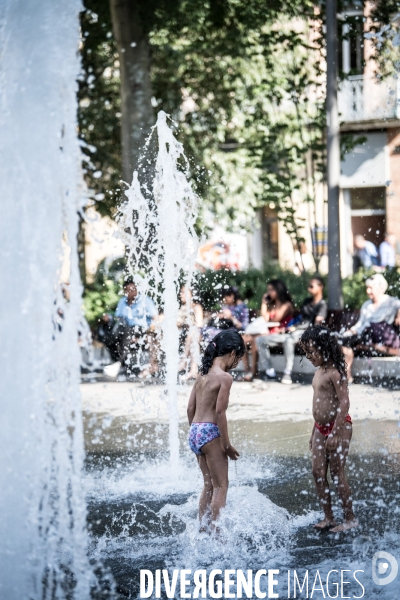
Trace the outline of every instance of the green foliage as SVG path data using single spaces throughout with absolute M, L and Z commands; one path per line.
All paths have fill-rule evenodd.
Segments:
M 79 136 L 82 141 L 82 149 L 85 159 L 83 167 L 86 181 L 89 191 L 89 197 L 100 214 L 112 216 L 120 195 L 121 163 L 121 150 L 120 127 L 121 123 L 119 59 L 112 33 L 112 29 L 108 2 L 104 0 L 85 0 L 85 9 L 81 14 L 81 22 L 82 38 L 81 47 L 82 73 L 78 82 L 78 112 Z
M 178 122 L 185 147 L 196 164 L 201 166 L 197 182 L 197 189 L 218 222 L 226 228 L 249 226 L 255 210 L 264 204 L 273 202 L 279 218 L 296 244 L 303 240 L 297 209 L 302 202 L 314 200 L 316 179 L 322 179 L 325 122 L 324 109 L 324 94 L 317 91 L 321 88 L 321 36 L 310 28 L 309 23 L 314 18 L 313 3 L 305 1 L 260 3 L 255 0 L 243 4 L 230 0 L 222 4 L 216 28 L 211 4 L 184 3 L 194 11 L 177 15 L 175 27 L 155 28 L 150 35 L 153 52 L 153 85 L 159 107 L 172 114 Z
M 372 271 L 365 271 L 361 269 L 358 272 L 351 276 L 344 279 L 342 285 L 344 308 L 351 310 L 359 309 L 362 304 L 367 298 L 365 286 L 365 282 L 368 276 L 372 274 Z
M 294 61 L 307 61 L 308 45 L 301 35 L 296 33 L 290 20 L 300 19 L 304 23 L 313 16 L 314 4 L 310 0 L 272 1 L 253 0 L 243 3 L 233 0 L 198 2 L 194 0 L 139 1 L 139 9 L 150 43 L 152 55 L 151 75 L 154 94 L 153 104 L 170 114 L 179 127 L 179 136 L 194 167 L 194 182 L 202 201 L 202 221 L 206 226 L 213 217 L 225 228 L 249 226 L 255 209 L 276 193 L 276 189 L 266 190 L 268 168 L 263 148 L 270 140 L 284 145 L 286 150 L 291 136 L 298 137 L 305 118 L 293 128 L 293 114 L 288 125 L 281 127 L 285 111 L 281 109 L 291 100 L 294 90 L 298 89 L 297 109 L 306 98 L 309 83 L 304 65 L 295 65 L 292 78 L 288 74 L 287 56 L 298 57 Z M 79 91 L 80 108 L 79 113 L 80 136 L 88 145 L 83 150 L 90 158 L 85 172 L 92 199 L 102 214 L 113 214 L 120 192 L 121 157 L 120 134 L 119 64 L 112 32 L 108 0 L 85 0 L 85 9 L 81 15 L 83 71 Z M 279 216 L 293 228 L 293 213 L 289 205 Z M 294 151 L 292 159 L 299 167 L 307 150 Z M 274 129 L 270 135 L 267 131 L 271 125 Z M 290 189 L 297 185 L 292 180 Z
M 275 83 L 272 90 L 264 89 L 268 102 L 264 104 L 265 124 L 261 131 L 253 133 L 257 143 L 253 148 L 252 156 L 259 163 L 261 170 L 262 189 L 258 199 L 260 205 L 268 204 L 276 206 L 278 219 L 282 222 L 294 245 L 300 250 L 300 243 L 304 241 L 303 223 L 305 219 L 299 215 L 299 210 L 304 203 L 312 203 L 314 225 L 318 225 L 315 214 L 316 186 L 325 178 L 325 106 L 324 79 L 321 71 L 322 59 L 322 40 L 319 30 L 319 25 L 302 18 L 296 24 L 289 21 L 281 23 L 278 36 L 271 53 L 264 57 L 268 70 L 275 74 Z M 259 121 L 253 124 L 259 129 Z
M 262 296 L 266 293 L 268 280 L 279 278 L 284 281 L 288 288 L 292 296 L 295 306 L 299 308 L 307 293 L 306 287 L 309 274 L 305 276 L 295 275 L 291 270 L 283 269 L 276 264 L 268 264 L 261 269 L 251 268 L 246 270 L 234 272 L 227 270 L 223 270 L 215 271 L 209 270 L 204 273 L 197 273 L 195 286 L 196 294 L 206 310 L 213 310 L 217 308 L 221 300 L 221 292 L 224 287 L 236 286 L 243 300 L 247 302 L 250 308 L 258 310 L 260 308 Z
M 104 313 L 112 312 L 115 310 L 118 300 L 122 293 L 122 287 L 123 281 L 126 275 L 125 270 L 126 262 L 124 258 L 119 258 L 108 264 L 106 260 L 101 261 L 98 267 L 93 281 L 85 286 L 83 301 L 85 315 L 91 327 L 95 328 L 99 320 Z
M 372 5 L 370 24 L 366 37 L 372 40 L 375 51 L 375 57 L 377 68 L 376 73 L 379 79 L 385 79 L 389 77 L 393 77 L 397 79 L 400 68 L 400 55 L 399 51 L 400 41 L 400 29 L 398 21 L 394 22 L 392 19 L 400 13 L 400 0 L 383 0 Z
M 344 160 L 346 154 L 352 151 L 357 145 L 361 145 L 365 143 L 368 139 L 365 135 L 357 136 L 352 133 L 343 132 L 340 137 L 340 142 L 341 160 Z
M 397 268 L 387 268 L 383 274 L 389 284 L 387 292 L 389 295 L 394 296 L 400 298 L 400 276 Z
M 316 1 L 308 0 L 280 0 L 262 1 L 210 0 L 200 3 L 196 0 L 138 0 L 141 18 L 150 42 L 152 57 L 151 75 L 156 111 L 163 109 L 172 116 L 193 167 L 195 185 L 202 200 L 202 224 L 207 226 L 214 219 L 226 228 L 249 227 L 256 208 L 265 204 L 274 203 L 279 217 L 297 247 L 303 239 L 302 223 L 297 211 L 304 202 L 315 204 L 316 184 L 325 179 L 325 78 L 321 68 L 324 60 L 321 21 L 315 20 Z M 87 145 L 83 149 L 89 160 L 85 167 L 90 196 L 100 213 L 113 215 L 120 195 L 121 168 L 119 62 L 113 35 L 108 0 L 85 0 L 85 9 L 81 14 L 83 71 L 79 84 L 79 121 L 80 137 Z M 399 7 L 399 1 L 379 2 L 373 9 L 373 19 L 385 24 Z M 350 15 L 346 20 L 350 26 L 348 36 L 356 35 L 360 24 Z M 383 49 L 378 56 L 387 56 L 383 44 L 390 34 L 389 30 L 375 43 Z M 345 153 L 354 146 L 348 135 L 343 141 L 342 149 Z M 343 2 L 338 7 L 341 11 L 347 3 Z
M 121 285 L 112 279 L 103 281 L 105 282 L 100 286 L 96 286 L 86 289 L 83 300 L 85 316 L 91 327 L 95 327 L 102 315 L 105 313 L 114 311 L 122 292 Z

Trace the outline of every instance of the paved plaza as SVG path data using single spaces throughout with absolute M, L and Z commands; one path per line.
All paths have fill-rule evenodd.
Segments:
M 297 384 L 286 386 L 279 383 L 256 380 L 252 384 L 234 382 L 227 416 L 233 439 L 239 447 L 242 435 L 251 440 L 256 452 L 289 455 L 308 454 L 308 440 L 313 423 L 311 414 L 312 386 Z M 163 386 L 108 382 L 104 383 L 83 384 L 81 387 L 85 420 L 85 440 L 87 449 L 92 450 L 96 447 L 102 451 L 109 450 L 123 454 L 126 450 L 126 442 L 130 440 L 128 431 L 132 427 L 138 428 L 142 424 L 160 432 L 156 435 L 167 443 L 168 404 Z M 351 385 L 350 390 L 350 412 L 354 425 L 352 453 L 400 453 L 399 419 L 400 401 L 400 391 L 363 385 Z M 181 449 L 185 450 L 187 430 L 186 406 L 192 386 L 180 386 L 178 393 L 179 424 L 181 443 Z M 99 436 L 92 432 L 97 431 L 103 422 L 107 424 L 106 430 Z M 141 444 L 140 435 L 132 440 L 133 445 Z
M 228 421 L 246 420 L 261 421 L 275 421 L 288 420 L 294 422 L 311 420 L 312 385 L 294 384 L 288 387 L 276 382 L 264 382 L 256 379 L 253 383 L 233 383 L 228 414 Z M 115 416 L 125 416 L 135 422 L 150 422 L 155 421 L 168 422 L 168 404 L 166 400 L 163 386 L 147 385 L 132 383 L 99 382 L 91 384 L 82 384 L 81 388 L 84 410 L 95 413 L 105 413 Z M 354 421 L 373 420 L 398 420 L 400 407 L 400 391 L 364 385 L 351 385 L 349 389 L 351 407 L 350 411 Z M 178 402 L 180 421 L 185 423 L 187 402 L 192 387 L 184 385 L 178 388 Z

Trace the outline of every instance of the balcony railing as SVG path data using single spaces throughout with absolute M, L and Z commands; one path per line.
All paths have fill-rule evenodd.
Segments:
M 354 76 L 344 81 L 340 82 L 339 87 L 338 102 L 340 117 L 340 121 L 346 123 L 392 119 L 400 118 L 400 109 L 399 100 L 400 98 L 398 81 L 392 79 L 382 82 L 378 82 L 371 78 L 366 78 L 362 76 Z

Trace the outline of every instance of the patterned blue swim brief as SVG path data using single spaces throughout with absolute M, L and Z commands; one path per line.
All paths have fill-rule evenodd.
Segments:
M 205 444 L 211 441 L 220 436 L 219 428 L 215 423 L 207 422 L 193 422 L 190 428 L 188 440 L 190 448 L 197 455 L 202 455 L 201 449 Z

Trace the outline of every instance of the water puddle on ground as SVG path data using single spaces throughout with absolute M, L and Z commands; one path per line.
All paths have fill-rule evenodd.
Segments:
M 168 427 L 155 422 L 133 423 L 122 415 L 111 418 L 101 413 L 86 413 L 86 488 L 92 559 L 99 559 L 112 573 L 121 597 L 139 598 L 139 569 L 169 569 L 213 570 L 279 569 L 277 589 L 281 597 L 288 597 L 287 570 L 296 570 L 301 584 L 307 569 L 309 573 L 309 598 L 318 569 L 326 597 L 335 596 L 334 581 L 340 581 L 340 571 L 345 570 L 344 596 L 361 597 L 362 589 L 352 576 L 354 570 L 365 589 L 364 598 L 397 598 L 400 586 L 397 580 L 386 586 L 379 586 L 372 581 L 372 557 L 376 551 L 387 551 L 400 561 L 399 490 L 399 430 L 397 421 L 365 421 L 355 424 L 348 471 L 359 528 L 346 534 L 335 535 L 315 531 L 311 526 L 321 515 L 314 489 L 307 446 L 312 421 L 253 422 L 247 419 L 231 422 L 232 438 L 242 454 L 237 464 L 230 463 L 230 488 L 227 507 L 221 525 L 221 540 L 198 532 L 197 507 L 201 479 L 195 459 L 186 446 L 187 425 L 181 423 L 179 430 L 181 458 L 179 473 L 171 472 L 167 454 Z M 317 581 L 312 598 L 324 598 Z M 334 495 L 335 513 L 341 519 L 341 510 Z M 333 569 L 339 570 L 329 576 L 330 588 L 326 588 L 326 575 Z M 302 593 L 297 587 L 297 598 L 307 598 L 305 586 Z

